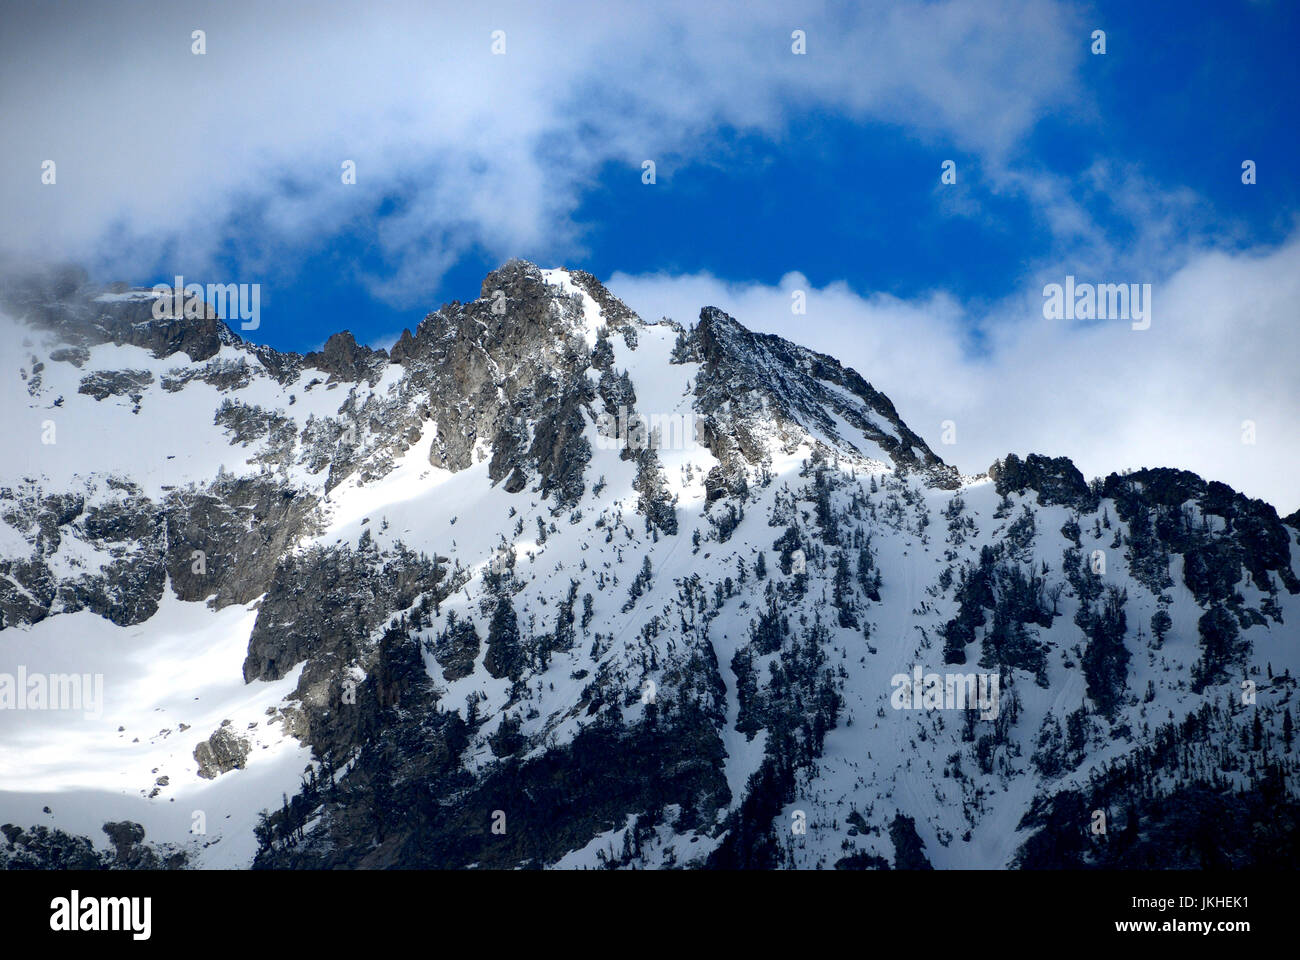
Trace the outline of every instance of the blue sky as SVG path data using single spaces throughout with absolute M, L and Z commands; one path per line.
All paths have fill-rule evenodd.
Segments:
M 570 215 L 579 232 L 569 251 L 545 241 L 516 255 L 549 263 L 557 257 L 606 278 L 620 272 L 710 273 L 725 280 L 774 283 L 794 268 L 819 287 L 840 280 L 861 293 L 883 292 L 907 298 L 942 290 L 969 302 L 995 302 L 1024 281 L 1026 264 L 1054 250 L 1052 233 L 1030 197 L 1000 193 L 983 178 L 979 153 L 964 152 L 945 138 L 923 144 L 907 126 L 858 120 L 790 103 L 784 130 L 776 138 L 718 126 L 708 156 L 659 159 L 655 186 L 642 185 L 640 165 L 608 160 L 582 188 Z M 1091 22 L 1106 30 L 1107 55 L 1084 58 L 1079 76 L 1091 106 L 1084 112 L 1045 110 L 1013 151 L 1015 165 L 1080 181 L 1097 159 L 1136 166 L 1155 191 L 1191 190 L 1200 201 L 1186 221 L 1187 239 L 1203 238 L 1233 250 L 1287 239 L 1300 209 L 1300 56 L 1300 16 L 1294 4 L 1181 4 L 1175 17 L 1164 4 L 1098 4 Z M 375 297 L 354 270 L 358 260 L 381 275 L 390 268 L 367 235 L 341 231 L 318 250 L 306 247 L 289 285 L 277 276 L 268 286 L 277 321 L 265 328 L 265 339 L 284 349 L 308 350 L 322 340 L 321 316 L 346 312 L 357 338 L 381 341 L 447 300 L 476 298 L 481 279 L 500 259 L 475 247 L 401 306 Z M 1135 229 L 1123 212 L 1112 210 L 1105 192 L 1080 185 L 1106 235 L 1122 246 Z M 955 215 L 946 208 L 945 190 L 979 204 L 979 216 Z M 1241 160 L 1254 159 L 1263 175 L 1255 189 L 1242 189 Z M 958 185 L 938 189 L 940 163 L 957 160 Z M 239 274 L 238 246 L 221 264 Z M 782 43 L 770 56 L 789 56 Z
M 1026 266 L 1061 249 L 1032 197 L 1003 191 L 983 174 L 980 152 L 963 150 L 948 137 L 921 139 L 903 123 L 865 121 L 791 101 L 776 136 L 720 125 L 712 130 L 707 155 L 658 157 L 657 184 L 642 184 L 640 164 L 609 160 L 581 185 L 568 215 L 576 235 L 566 244 L 545 237 L 515 254 L 545 263 L 564 261 L 606 278 L 615 273 L 708 273 L 725 280 L 773 283 L 797 269 L 816 287 L 842 280 L 858 292 L 914 297 L 941 290 L 974 304 L 996 302 L 1025 281 Z M 1192 191 L 1196 207 L 1180 220 L 1183 237 L 1237 250 L 1286 240 L 1300 210 L 1300 116 L 1294 94 L 1300 90 L 1300 14 L 1292 3 L 1180 4 L 1174 17 L 1163 4 L 1100 3 L 1082 21 L 1107 31 L 1107 54 L 1080 59 L 1078 97 L 1060 107 L 1047 103 L 1007 154 L 1008 165 L 1074 181 L 1108 239 L 1122 246 L 1136 233 L 1129 214 L 1112 208 L 1106 191 L 1086 185 L 1086 171 L 1099 160 L 1134 166 L 1155 192 Z M 369 276 L 390 276 L 394 268 L 363 224 L 401 207 L 401 183 L 394 183 L 385 199 L 331 236 L 305 238 L 289 255 L 291 270 L 265 270 L 265 308 L 274 320 L 254 335 L 283 349 L 311 350 L 334 328 L 321 319 L 343 315 L 359 340 L 381 343 L 443 302 L 476 297 L 482 276 L 500 262 L 500 255 L 473 245 L 445 269 L 396 299 L 375 295 Z M 227 243 L 214 269 L 223 276 L 253 275 L 242 261 L 256 216 L 239 209 L 226 222 Z M 1255 159 L 1261 176 L 1254 189 L 1241 188 L 1241 160 Z M 941 162 L 957 161 L 958 184 L 938 188 Z M 175 262 L 165 252 L 150 279 L 168 280 Z M 951 211 L 952 199 L 979 207 L 969 215 Z M 770 57 L 791 56 L 784 42 L 761 52 Z M 1070 39 L 1083 50 L 1091 45 L 1089 29 Z M 972 323 L 972 348 L 979 348 L 978 325 Z
M 748 322 L 839 355 L 892 396 L 906 420 L 933 444 L 942 419 L 969 425 L 956 449 L 939 453 L 972 471 L 1011 448 L 1069 453 L 1094 473 L 1160 456 L 1300 505 L 1279 478 L 1295 463 L 1296 378 L 1268 365 L 1289 349 L 1297 310 L 1289 296 L 1300 208 L 1298 10 L 1282 0 L 1171 4 L 954 1 L 923 4 L 748 4 L 716 10 L 697 4 L 494 4 L 468 11 L 437 3 L 224 5 L 11 7 L 0 51 L 0 102 L 15 125 L 4 146 L 0 199 L 13 213 L 0 236 L 6 257 L 79 259 L 105 280 L 261 283 L 263 325 L 251 336 L 283 349 L 312 350 L 338 328 L 383 345 L 445 301 L 476 297 L 483 274 L 511 256 L 590 269 L 641 312 L 691 322 L 706 297 Z M 1042 327 L 1041 288 L 1069 273 L 1098 282 L 1151 282 L 1170 311 L 1144 342 L 1113 324 Z M 1240 451 L 1237 424 L 1260 420 L 1263 450 Z M 795 284 L 825 309 L 791 318 L 787 303 Z M 1091 421 L 1074 424 L 1063 390 L 1092 397 Z M 47 156 L 59 159 L 59 185 L 51 190 L 31 174 Z M 1196 359 L 1235 351 L 1253 359 L 1210 371 Z M 357 185 L 340 183 L 340 160 L 356 160 Z M 1106 30 L 1106 55 L 1090 54 L 1092 30 Z M 940 184 L 942 161 L 957 162 L 957 184 Z M 1257 162 L 1258 184 L 1240 183 L 1244 159 Z M 792 54 L 794 29 L 806 31 L 807 55 Z M 655 185 L 641 183 L 645 159 L 657 163 Z M 505 53 L 491 53 L 492 31 L 505 31 Z M 1247 307 L 1259 336 L 1239 337 Z M 205 53 L 192 52 L 194 28 L 205 30 Z M 1048 429 L 1021 409 L 1057 418 Z
M 642 184 L 640 164 L 606 161 L 580 190 L 569 216 L 578 233 L 571 244 L 553 244 L 547 237 L 516 255 L 544 262 L 567 262 L 607 278 L 615 273 L 709 273 L 723 280 L 771 283 L 797 269 L 816 287 L 843 280 L 855 291 L 915 298 L 939 289 L 974 304 L 996 302 L 1025 280 L 1026 266 L 1056 248 L 1051 230 L 1029 196 L 1004 193 L 982 175 L 980 153 L 962 151 L 948 137 L 923 142 L 905 125 L 860 120 L 792 102 L 778 136 L 749 133 L 729 125 L 715 128 L 707 156 L 658 158 L 657 184 Z M 1074 179 L 1106 236 L 1121 245 L 1132 240 L 1135 228 L 1123 211 L 1112 210 L 1106 192 L 1083 184 L 1088 167 L 1100 160 L 1135 166 L 1154 191 L 1192 191 L 1197 207 L 1183 218 L 1184 240 L 1201 239 L 1231 250 L 1284 241 L 1292 232 L 1300 205 L 1300 56 L 1300 14 L 1294 4 L 1273 3 L 1179 5 L 1115 3 L 1098 4 L 1088 24 L 1107 30 L 1107 54 L 1083 58 L 1078 75 L 1087 109 L 1046 107 L 1012 150 L 1010 162 L 1023 169 Z M 267 341 L 286 349 L 308 350 L 323 340 L 322 316 L 343 315 L 362 341 L 382 341 L 445 301 L 475 298 L 484 273 L 499 264 L 499 255 L 473 247 L 437 277 L 393 303 L 374 295 L 355 267 L 384 276 L 392 268 L 367 233 L 341 230 L 318 249 L 306 244 L 290 278 L 269 273 Z M 1239 169 L 1243 158 L 1256 160 L 1262 182 L 1243 190 Z M 946 190 L 980 208 L 974 216 L 950 212 Z M 959 183 L 939 189 L 940 163 L 956 160 Z M 229 274 L 242 276 L 238 243 L 219 263 Z M 240 237 L 243 218 L 233 217 L 229 233 Z M 1088 30 L 1076 39 L 1083 49 L 1091 45 Z M 153 279 L 167 279 L 170 267 L 164 264 Z M 788 56 L 784 43 L 766 55 Z

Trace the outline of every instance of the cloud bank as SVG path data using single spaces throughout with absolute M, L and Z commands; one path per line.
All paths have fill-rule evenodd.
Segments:
M 997 304 L 966 305 L 940 291 L 912 301 L 856 293 L 843 283 L 814 289 L 794 273 L 775 286 L 727 283 L 707 275 L 614 277 L 611 286 L 641 312 L 690 321 L 704 303 L 721 306 L 749 325 L 785 335 L 842 358 L 893 398 L 905 419 L 947 459 L 972 472 L 1011 450 L 1071 455 L 1087 474 L 1154 464 L 1182 465 L 1268 499 L 1287 512 L 1300 505 L 1290 474 L 1298 458 L 1295 324 L 1300 246 L 1233 254 L 1213 252 L 1197 234 L 1198 202 L 1189 192 L 1157 190 L 1124 163 L 1100 158 L 1076 177 L 1036 167 L 1025 143 L 1045 115 L 1096 118 L 1080 76 L 1087 55 L 1087 8 L 1032 0 L 949 0 L 915 5 L 664 2 L 641 7 L 596 3 L 454 5 L 427 3 L 26 4 L 9 7 L 0 41 L 0 103 L 7 127 L 0 141 L 0 256 L 70 259 L 133 281 L 151 272 L 293 278 L 296 265 L 340 236 L 369 238 L 374 262 L 346 265 L 376 298 L 393 305 L 426 307 L 443 274 L 471 253 L 499 261 L 524 253 L 547 263 L 584 265 L 584 229 L 575 218 L 584 192 L 608 165 L 624 165 L 633 183 L 649 158 L 663 180 L 686 164 L 723 162 L 725 130 L 782 140 L 793 118 L 819 112 L 886 127 L 971 157 L 986 191 L 1026 199 L 1047 226 L 1051 243 L 1027 254 L 1023 291 Z M 1068 274 L 1156 283 L 1152 329 L 1043 320 L 1040 289 Z M 981 218 L 978 196 L 935 193 L 941 216 Z M 790 291 L 808 289 L 808 315 L 790 314 Z M 956 423 L 956 445 L 940 443 L 945 420 Z M 1256 444 L 1242 444 L 1242 421 L 1256 424 Z M 807 55 L 790 52 L 796 30 L 806 34 Z M 42 163 L 57 164 L 56 184 L 42 184 Z M 356 184 L 342 183 L 342 162 L 355 162 Z M 195 30 L 203 30 L 204 54 L 193 54 Z
M 221 255 L 234 255 L 246 269 L 265 270 L 344 230 L 371 234 L 385 268 L 364 279 L 389 302 L 410 303 L 470 249 L 500 260 L 525 250 L 569 260 L 582 254 L 581 227 L 572 220 L 582 190 L 605 164 L 626 164 L 635 180 L 645 159 L 654 159 L 663 178 L 683 163 L 713 158 L 721 129 L 781 137 L 790 115 L 817 110 L 899 126 L 1000 163 L 1046 108 L 1070 101 L 1083 46 L 1070 8 L 1025 0 L 951 0 L 925 5 L 748 3 L 728 5 L 670 2 L 638 7 L 592 3 L 473 5 L 414 3 L 22 6 L 10 11 L 0 47 L 0 99 L 8 128 L 0 146 L 0 200 L 7 212 L 0 248 L 22 255 L 68 256 L 125 271 L 162 260 L 197 275 Z M 56 185 L 40 182 L 45 160 L 56 161 Z M 341 183 L 344 160 L 356 163 L 356 185 Z M 791 54 L 795 30 L 805 32 L 806 56 Z M 204 30 L 205 54 L 194 55 L 194 30 Z
M 1028 290 L 977 315 L 942 293 L 917 302 L 881 295 L 861 296 L 840 282 L 816 290 L 798 273 L 787 274 L 777 286 L 727 283 L 710 276 L 614 275 L 610 288 L 645 317 L 694 322 L 702 305 L 716 305 L 755 330 L 774 333 L 837 357 L 890 397 L 907 423 L 941 456 L 967 473 L 981 472 L 1007 452 L 1070 456 L 1088 478 L 1130 468 L 1176 465 L 1273 503 L 1284 516 L 1300 507 L 1294 466 L 1300 461 L 1300 436 L 1295 429 L 1300 393 L 1294 358 L 1300 355 L 1300 234 L 1278 249 L 1232 255 L 1214 251 L 1189 253 L 1182 267 L 1154 286 L 1151 328 L 1137 331 L 1124 321 L 1071 322 L 1044 319 L 1042 288 Z M 806 291 L 806 315 L 792 314 L 792 293 Z M 944 444 L 944 421 L 954 422 L 956 443 Z M 971 331 L 982 331 L 987 339 L 974 343 Z

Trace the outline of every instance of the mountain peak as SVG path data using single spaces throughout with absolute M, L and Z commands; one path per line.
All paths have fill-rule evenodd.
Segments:
M 865 457 L 885 460 L 902 472 L 920 471 L 935 486 L 953 488 L 960 482 L 959 474 L 932 451 L 901 419 L 891 401 L 851 368 L 844 367 L 835 358 L 804 348 L 776 335 L 754 332 L 717 307 L 705 307 L 682 350 L 703 362 L 706 372 L 701 378 L 702 389 L 712 388 L 712 398 L 705 398 L 701 410 L 709 413 L 734 407 L 733 400 L 748 408 L 751 421 L 774 417 L 785 425 L 796 425 L 828 447 Z
M 342 330 L 305 358 L 242 342 L 216 317 L 154 321 L 147 291 L 95 290 L 71 273 L 28 291 L 26 317 L 92 348 L 62 348 L 39 336 L 6 339 L 0 443 L 20 454 L 0 465 L 0 631 L 15 663 L 50 663 L 50 651 L 104 659 L 106 714 L 91 738 L 39 710 L 21 715 L 36 733 L 12 737 L 0 822 L 41 824 L 48 791 L 83 792 L 86 810 L 139 775 L 130 818 L 207 866 L 777 866 L 1059 866 L 1061 856 L 1107 861 L 1125 851 L 1077 846 L 1082 823 L 1050 812 L 1105 807 L 1118 774 L 1130 777 L 1147 844 L 1181 864 L 1180 831 L 1159 826 L 1205 808 L 1185 774 L 1209 757 L 1232 791 L 1254 789 L 1267 764 L 1284 764 L 1297 657 L 1287 631 L 1300 615 L 1294 520 L 1185 471 L 1151 468 L 1088 485 L 1067 458 L 1005 456 L 982 478 L 962 478 L 909 429 L 886 396 L 835 358 L 749 328 L 713 305 L 692 326 L 644 322 L 588 272 L 510 261 L 488 274 L 475 301 L 442 305 L 384 355 Z M 157 813 L 180 790 L 205 804 L 240 798 L 203 841 Z M 931 706 L 929 684 L 946 669 L 998 689 L 1001 701 Z M 1260 722 L 1246 746 L 1239 708 L 1221 710 L 1244 676 L 1259 678 Z M 786 847 L 792 802 L 817 828 Z M 483 828 L 493 810 L 510 817 L 512 842 Z M 1294 806 L 1279 805 L 1258 822 L 1293 822 Z

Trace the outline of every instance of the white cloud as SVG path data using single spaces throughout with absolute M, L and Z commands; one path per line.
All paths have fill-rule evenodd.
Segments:
M 822 110 L 893 125 L 999 161 L 1047 108 L 1069 103 L 1083 50 L 1081 27 L 1068 7 L 1033 0 L 952 0 L 911 6 L 672 2 L 639 7 L 594 2 L 476 6 L 422 3 L 28 6 L 9 11 L 0 47 L 0 103 L 7 127 L 0 145 L 0 204 L 7 211 L 0 246 L 12 254 L 72 257 L 107 265 L 126 276 L 159 262 L 197 276 L 226 239 L 249 270 L 274 269 L 338 232 L 373 237 L 393 270 L 366 279 L 394 303 L 434 290 L 443 271 L 473 247 L 498 260 L 521 253 L 557 259 L 581 253 L 580 231 L 571 219 L 581 192 L 604 162 L 627 163 L 629 183 L 638 184 L 642 159 L 661 159 L 661 177 L 681 160 L 710 159 L 722 126 L 779 136 L 792 114 Z M 357 162 L 357 186 L 340 184 L 340 163 Z M 57 162 L 57 185 L 40 184 L 41 162 Z M 807 55 L 790 52 L 792 30 L 807 31 Z M 206 30 L 206 55 L 190 53 L 193 29 Z M 506 55 L 492 56 L 490 34 L 506 31 Z M 226 236 L 227 218 L 235 210 L 253 213 Z M 384 211 L 383 198 L 397 196 L 401 207 Z
M 842 284 L 811 291 L 808 316 L 793 322 L 787 293 L 803 279 L 792 275 L 778 288 L 723 284 L 709 277 L 617 277 L 614 286 L 640 310 L 692 319 L 704 303 L 717 303 L 751 326 L 778 332 L 844 359 L 893 397 L 905 419 L 946 457 L 973 472 L 1010 450 L 1069 454 L 1089 475 L 1144 464 L 1181 464 L 1294 510 L 1296 379 L 1286 365 L 1296 352 L 1297 244 L 1260 255 L 1186 254 L 1185 235 L 1195 217 L 1195 197 L 1150 189 L 1137 170 L 1100 161 L 1073 182 L 1027 165 L 1019 148 L 1048 110 L 1087 119 L 1095 109 L 1077 89 L 1088 26 L 1073 6 L 1036 0 L 958 0 L 921 4 L 710 4 L 680 0 L 639 7 L 605 3 L 433 4 L 21 5 L 8 9 L 0 46 L 0 171 L 0 254 L 81 259 L 132 281 L 154 266 L 198 277 L 225 244 L 245 271 L 293 273 L 294 261 L 338 234 L 371 239 L 388 267 L 362 277 L 375 293 L 394 303 L 424 305 L 445 271 L 468 252 L 580 264 L 583 227 L 572 220 L 583 191 L 605 163 L 623 163 L 638 186 L 642 159 L 657 159 L 661 179 L 685 162 L 722 162 L 716 132 L 726 126 L 779 139 L 792 116 L 822 111 L 887 125 L 974 156 L 985 188 L 1026 198 L 1048 226 L 1054 242 L 1027 266 L 1036 285 L 1065 276 L 1158 282 L 1153 329 L 1134 333 L 1121 324 L 1074 331 L 1042 320 L 1038 287 L 976 315 L 943 293 L 913 302 L 858 296 Z M 1118 247 L 1089 205 L 1096 198 L 1133 229 Z M 954 216 L 980 216 L 977 194 L 942 204 Z M 972 324 L 984 330 L 993 346 L 987 357 L 968 350 Z M 939 445 L 939 422 L 957 420 L 959 445 Z M 1257 446 L 1239 444 L 1241 419 L 1258 423 Z M 41 161 L 57 161 L 58 185 L 40 184 Z M 790 32 L 807 31 L 808 55 L 790 53 Z M 339 182 L 344 159 L 357 162 L 357 186 Z M 206 30 L 206 55 L 189 52 L 193 29 Z M 492 56 L 490 34 L 506 30 L 507 54 Z
M 776 286 L 725 283 L 709 276 L 614 275 L 609 287 L 643 315 L 694 322 L 702 305 L 718 306 L 752 329 L 774 333 L 836 357 L 891 398 L 905 421 L 943 457 L 966 472 L 980 472 L 1008 452 L 1069 456 L 1088 478 L 1127 468 L 1171 466 L 1189 469 L 1271 503 L 1285 515 L 1300 507 L 1294 467 L 1300 460 L 1300 379 L 1294 375 L 1295 356 L 1300 356 L 1300 236 L 1278 248 L 1234 254 L 1213 251 L 1185 252 L 1181 267 L 1154 285 L 1152 327 L 1136 332 L 1127 321 L 1081 325 L 1043 319 L 1041 288 L 1029 290 L 976 317 L 942 293 L 913 303 L 879 295 L 861 297 L 840 282 L 815 290 L 799 274 L 789 274 Z M 966 338 L 974 326 L 989 334 L 987 350 L 972 350 Z M 807 290 L 807 315 L 791 313 L 791 291 Z M 957 444 L 941 444 L 944 420 L 956 421 Z M 1256 444 L 1242 444 L 1242 423 L 1255 423 Z

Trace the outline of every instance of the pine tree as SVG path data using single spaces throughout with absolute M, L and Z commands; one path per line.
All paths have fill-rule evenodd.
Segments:
M 880 601 L 879 591 L 881 580 L 878 569 L 873 572 L 874 560 L 868 543 L 863 545 L 859 550 L 857 575 L 859 582 L 867 597 L 876 603 Z
M 851 579 L 848 560 L 845 552 L 841 549 L 837 556 L 837 565 L 833 585 L 833 603 L 838 612 L 838 622 L 840 627 L 858 629 L 858 622 L 853 613 Z
M 1221 603 L 1215 603 L 1198 621 L 1202 654 L 1192 667 L 1193 691 L 1199 693 L 1208 685 L 1226 680 L 1228 676 L 1227 667 L 1244 655 L 1248 648 L 1248 641 L 1241 640 L 1238 623 L 1234 615 Z
M 574 625 L 575 619 L 574 608 L 578 593 L 578 584 L 577 580 L 571 580 L 567 596 L 559 605 L 552 649 L 557 650 L 566 650 L 571 648 L 575 640 Z
M 1104 714 L 1111 715 L 1119 703 L 1126 683 L 1127 667 L 1130 655 L 1125 643 L 1126 619 L 1123 606 L 1127 599 L 1127 593 L 1112 586 L 1107 589 L 1106 598 L 1100 610 L 1095 612 L 1086 607 L 1080 609 L 1078 622 L 1090 639 L 1081 659 L 1088 693 Z
M 1172 619 L 1166 610 L 1162 607 L 1153 614 L 1151 620 L 1151 631 L 1155 641 L 1154 645 L 1156 648 L 1163 646 L 1165 636 L 1172 625 Z
M 496 678 L 508 678 L 514 681 L 518 680 L 524 668 L 524 654 L 515 611 L 508 595 L 502 594 L 497 597 L 489 627 L 487 650 L 484 660 L 484 666 L 490 675 Z
M 669 495 L 665 478 L 658 458 L 653 448 L 647 448 L 638 454 L 638 472 L 633 486 L 639 495 L 637 510 L 645 516 L 647 531 L 660 531 L 669 535 L 677 534 L 677 521 L 675 499 Z

